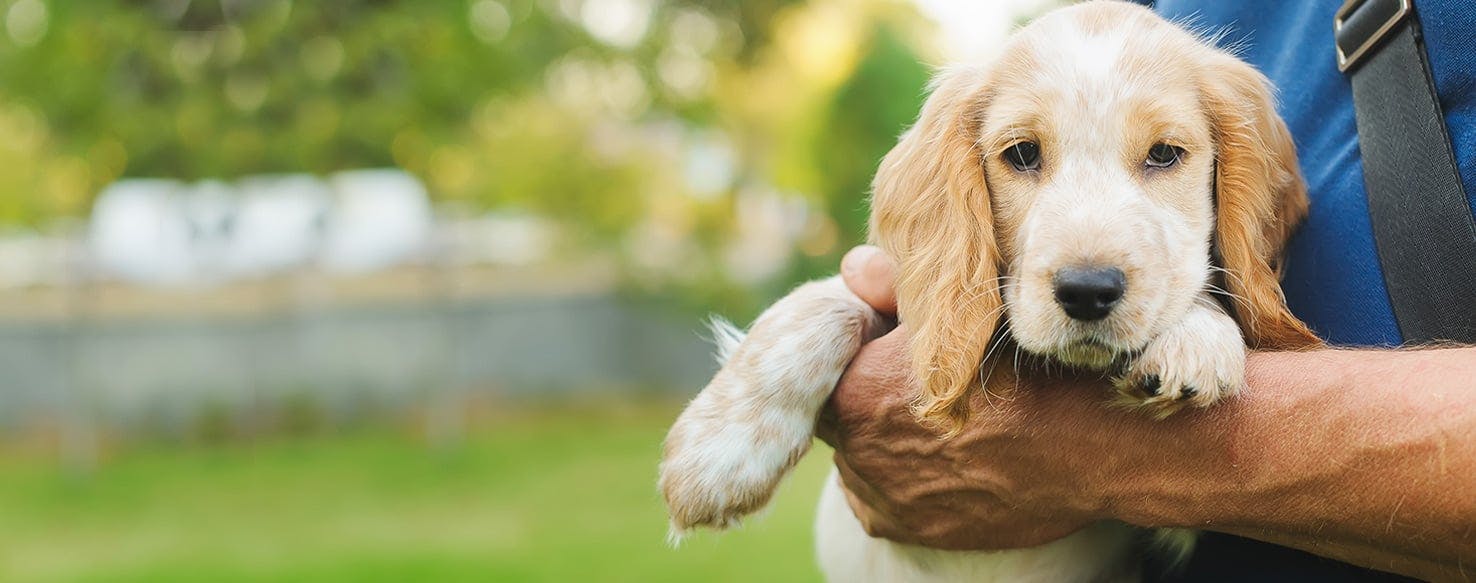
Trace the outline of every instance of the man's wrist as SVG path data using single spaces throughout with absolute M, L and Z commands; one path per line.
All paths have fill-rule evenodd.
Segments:
M 1337 367 L 1319 366 L 1320 353 L 1256 353 L 1247 362 L 1247 387 L 1244 393 L 1205 409 L 1187 410 L 1167 420 L 1136 419 L 1122 423 L 1124 459 L 1105 491 L 1110 517 L 1142 527 L 1228 528 L 1246 525 L 1248 504 L 1261 507 L 1296 482 L 1306 479 L 1295 470 L 1321 465 L 1315 460 L 1298 460 L 1305 452 L 1294 451 L 1297 439 L 1288 439 L 1288 434 L 1322 423 L 1307 416 L 1321 417 L 1335 413 L 1307 402 L 1325 397 L 1341 379 L 1326 374 Z
M 1247 365 L 1247 394 L 1184 419 L 1172 419 L 1149 436 L 1166 444 L 1158 462 L 1144 454 L 1144 481 L 1120 485 L 1113 516 L 1135 525 L 1193 527 L 1245 536 L 1365 566 L 1430 578 L 1448 578 L 1459 572 L 1459 558 L 1470 555 L 1476 500 L 1468 494 L 1476 462 L 1470 447 L 1476 428 L 1470 379 L 1476 378 L 1476 351 L 1465 349 L 1411 351 L 1337 350 L 1252 355 Z

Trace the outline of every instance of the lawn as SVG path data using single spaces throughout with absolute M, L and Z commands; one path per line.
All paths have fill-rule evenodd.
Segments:
M 818 579 L 811 552 L 810 519 L 829 455 L 822 447 L 810 455 L 782 489 L 770 512 L 738 531 L 723 535 L 702 534 L 675 550 L 665 545 L 665 517 L 653 484 L 660 439 L 677 409 L 672 405 L 531 411 L 478 422 L 461 448 L 434 453 L 407 431 L 379 428 L 292 440 L 278 439 L 220 446 L 136 446 L 114 455 L 87 479 L 68 478 L 51 462 L 13 455 L 0 461 L 0 581 L 708 581 L 740 580 L 801 581 Z

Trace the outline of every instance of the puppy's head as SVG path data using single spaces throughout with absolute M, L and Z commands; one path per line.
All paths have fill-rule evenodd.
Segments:
M 924 388 L 919 404 L 923 418 L 955 429 L 967 413 L 965 394 L 980 381 L 981 363 L 1002 321 L 1022 349 L 1080 367 L 1102 369 L 1133 353 L 1182 317 L 1203 291 L 1222 287 L 1250 346 L 1270 349 L 1302 346 L 1316 340 L 1286 309 L 1278 284 L 1277 258 L 1294 225 L 1305 215 L 1307 203 L 1290 134 L 1276 114 L 1266 79 L 1245 63 L 1145 9 L 1123 3 L 1095 2 L 1058 10 L 1019 32 L 993 64 L 951 67 L 940 74 L 918 120 L 882 162 L 873 185 L 872 238 L 897 260 L 900 317 L 912 330 L 914 368 Z

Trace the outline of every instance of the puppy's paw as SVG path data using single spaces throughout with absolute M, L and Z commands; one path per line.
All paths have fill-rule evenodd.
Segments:
M 1234 321 L 1221 312 L 1197 309 L 1190 312 L 1184 321 L 1155 338 L 1114 383 L 1117 393 L 1116 403 L 1130 408 L 1141 409 L 1157 418 L 1165 418 L 1187 406 L 1206 407 L 1243 389 L 1246 353 L 1243 339 Z
M 737 386 L 714 387 L 710 385 L 677 420 L 666 439 L 658 483 L 669 512 L 673 543 L 694 527 L 727 528 L 736 525 L 741 518 L 757 511 L 765 506 L 782 478 L 811 446 L 814 418 L 801 410 L 787 410 L 781 407 L 762 409 L 743 403 L 743 398 L 729 399 L 733 395 L 746 395 L 752 392 Z M 721 373 L 712 383 L 742 383 L 735 376 Z

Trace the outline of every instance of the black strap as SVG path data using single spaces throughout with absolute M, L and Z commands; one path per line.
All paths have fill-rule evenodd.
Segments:
M 1476 223 L 1462 185 L 1411 0 L 1348 0 L 1334 18 L 1339 66 L 1351 77 L 1365 184 L 1377 250 L 1398 325 L 1406 342 L 1453 341 L 1476 342 Z

